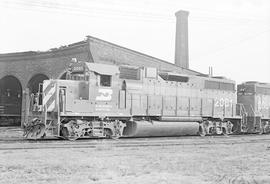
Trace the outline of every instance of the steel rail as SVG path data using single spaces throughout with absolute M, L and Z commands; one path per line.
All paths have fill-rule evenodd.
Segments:
M 181 139 L 180 137 L 166 139 L 164 138 L 148 138 L 128 139 L 110 140 L 106 139 L 98 140 L 88 140 L 82 139 L 84 140 L 70 141 L 49 140 L 43 141 L 14 141 L 5 143 L 5 142 L 0 143 L 1 144 L 0 151 L 7 150 L 17 150 L 40 149 L 58 149 L 75 148 L 73 149 L 84 148 L 90 149 L 99 148 L 117 148 L 140 147 L 157 147 L 180 146 L 198 146 L 209 145 L 244 144 L 261 143 L 265 143 L 270 144 L 269 136 L 258 136 L 252 135 L 254 136 L 248 136 L 240 137 L 236 136 L 224 137 L 218 136 L 218 138 L 214 137 L 208 137 L 197 139 L 193 137 Z

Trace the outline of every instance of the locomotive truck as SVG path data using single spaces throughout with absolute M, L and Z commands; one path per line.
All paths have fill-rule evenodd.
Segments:
M 29 139 L 36 139 L 51 136 L 74 140 L 80 138 L 111 137 L 109 138 L 128 137 L 163 136 L 198 135 L 230 134 L 237 132 L 254 132 L 258 131 L 258 123 L 261 132 L 261 119 L 257 118 L 257 114 L 251 114 L 248 107 L 249 101 L 245 101 L 245 97 L 238 93 L 241 97 L 238 101 L 234 81 L 223 77 L 213 77 L 206 75 L 188 75 L 159 70 L 155 68 L 145 67 L 125 66 L 117 66 L 97 63 L 83 62 L 72 62 L 68 68 L 65 80 L 59 79 L 44 80 L 39 87 L 39 93 L 31 95 L 27 101 L 27 111 L 25 127 L 25 137 Z M 264 132 L 266 130 L 269 119 L 269 111 L 264 120 Z M 238 89 L 244 89 L 238 86 Z

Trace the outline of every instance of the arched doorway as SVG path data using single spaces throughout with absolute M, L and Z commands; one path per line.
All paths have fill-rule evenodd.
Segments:
M 0 126 L 20 126 L 21 118 L 22 95 L 22 87 L 20 82 L 16 77 L 9 75 L 10 76 L 6 76 L 1 79 L 0 80 Z
M 43 74 L 36 74 L 30 79 L 27 85 L 28 90 L 26 90 L 27 92 L 25 96 L 26 98 L 26 108 L 30 108 L 27 110 L 31 111 L 34 110 L 34 111 L 38 110 L 40 106 L 38 105 L 42 105 L 42 93 L 38 93 L 43 91 L 42 90 L 43 85 L 42 85 L 44 80 L 48 80 L 50 78 Z M 28 116 L 27 114 L 26 116 Z
M 32 110 L 37 108 L 38 106 L 35 105 L 41 105 L 42 103 L 42 93 L 38 93 L 44 89 L 42 89 L 43 85 L 42 85 L 44 80 L 48 80 L 49 79 L 46 75 L 42 74 L 36 74 L 30 79 L 27 85 L 28 90 L 27 91 L 26 97 L 27 109 L 28 107 L 28 103 L 30 103 L 29 106 L 29 110 Z M 27 100 L 28 99 L 30 100 Z
M 49 79 L 50 78 L 43 74 L 37 74 L 33 76 L 29 81 L 27 85 L 28 89 L 29 87 L 29 92 L 30 94 L 34 93 L 34 94 L 38 92 L 39 90 L 39 84 L 40 84 L 45 80 Z

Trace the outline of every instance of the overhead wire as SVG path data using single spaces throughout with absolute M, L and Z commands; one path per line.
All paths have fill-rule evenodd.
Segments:
M 243 43 L 253 39 L 257 38 L 257 37 L 269 32 L 270 32 L 270 28 L 263 31 L 257 32 L 256 33 L 241 39 L 235 40 L 226 44 L 224 44 L 224 46 L 218 48 L 208 53 L 204 54 L 200 56 L 196 59 L 192 59 L 195 60 L 199 60 L 206 57 L 213 55 L 215 55 L 226 49 L 231 48 L 235 46 Z
M 51 12 L 55 11 L 59 13 L 59 12 L 63 11 L 67 13 L 70 13 L 80 15 L 85 15 L 90 17 L 94 17 L 96 15 L 95 14 L 100 16 L 98 17 L 110 17 L 114 16 L 114 18 L 120 17 L 124 19 L 129 19 L 129 18 L 137 20 L 152 20 L 163 21 L 164 18 L 164 21 L 168 22 L 167 18 L 156 16 L 156 17 L 150 14 L 148 14 L 141 12 L 132 12 L 126 11 L 120 10 L 122 11 L 109 9 L 99 8 L 95 8 L 94 10 L 88 11 L 91 9 L 85 9 L 73 7 L 64 6 L 62 7 L 52 6 L 41 4 L 37 2 L 31 3 L 17 1 L 19 2 L 14 3 L 14 0 L 13 3 L 9 3 L 9 6 L 13 6 L 19 5 L 26 6 L 34 8 L 38 7 L 39 8 L 43 8 L 42 10 L 46 9 L 50 9 Z M 169 20 L 169 21 L 173 21 L 171 20 L 173 19 Z
M 20 9 L 24 9 L 30 11 L 39 11 L 46 12 L 63 13 L 87 16 L 91 18 L 101 18 L 114 20 L 117 19 L 124 20 L 122 19 L 131 20 L 142 21 L 146 22 L 153 21 L 165 22 L 170 25 L 171 23 L 175 24 L 175 18 L 169 18 L 169 14 L 158 14 L 150 12 L 138 11 L 131 11 L 108 8 L 103 8 L 96 6 L 73 6 L 57 2 L 58 3 L 45 3 L 48 2 L 53 2 L 51 1 L 17 1 L 12 0 L 2 4 L 6 7 L 16 8 Z M 262 19 L 238 18 L 232 19 L 232 17 L 224 16 L 210 16 L 212 12 L 207 12 L 208 14 L 207 16 L 205 15 L 200 16 L 200 14 L 190 16 L 191 21 L 195 21 L 203 23 L 215 25 L 215 24 L 231 26 L 234 25 L 245 27 L 256 25 L 260 25 L 260 27 L 269 27 L 270 25 L 265 24 L 264 20 Z M 117 5 L 116 0 L 113 4 L 118 6 L 118 8 L 122 6 Z M 226 46 L 222 49 L 217 50 L 222 50 L 228 46 Z M 230 43 L 224 45 L 231 45 Z M 248 30 L 249 34 L 251 32 Z M 32 8 L 39 8 L 35 9 Z M 243 38 L 239 39 L 242 40 Z
M 122 10 L 117 9 L 105 8 L 90 6 L 72 6 L 61 3 L 56 4 L 44 3 L 45 1 L 17 1 L 13 1 L 9 1 L 8 5 L 14 5 L 18 4 L 18 5 L 42 8 L 50 9 L 50 12 L 54 10 L 59 12 L 63 11 L 69 13 L 74 13 L 72 14 L 91 16 L 92 18 L 97 16 L 101 17 L 112 17 L 112 16 L 123 19 L 130 19 L 146 21 L 157 21 L 161 22 L 174 23 L 176 19 L 170 18 L 172 16 L 168 14 L 160 14 L 148 12 L 136 11 L 128 11 L 121 9 Z M 233 24 L 239 24 L 239 22 L 243 24 L 255 23 L 257 24 L 261 23 L 265 25 L 266 21 L 255 19 L 257 20 L 239 18 L 235 17 L 234 18 L 228 17 L 217 16 L 217 15 L 213 16 L 197 15 L 190 17 L 196 21 L 205 21 L 205 22 L 213 20 L 220 20 L 218 21 L 212 21 L 216 24 L 222 24 L 226 25 Z M 225 23 L 224 21 L 229 21 Z

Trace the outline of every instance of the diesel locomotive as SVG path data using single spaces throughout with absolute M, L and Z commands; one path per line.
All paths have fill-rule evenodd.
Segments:
M 213 77 L 206 75 L 187 75 L 165 71 L 160 71 L 155 68 L 127 66 L 118 66 L 85 62 L 72 62 L 68 68 L 64 79 L 57 79 L 45 80 L 40 84 L 38 93 L 30 95 L 26 101 L 25 138 L 36 139 L 51 136 L 74 140 L 80 138 L 111 137 L 109 138 L 128 137 L 163 136 L 198 135 L 230 134 L 243 132 L 254 133 L 266 133 L 269 128 L 270 110 L 270 85 L 266 85 L 248 82 L 238 86 L 238 93 L 235 89 L 235 81 L 221 77 Z
M 253 132 L 262 133 L 268 133 L 269 131 L 270 115 L 270 84 L 265 83 L 261 83 L 253 81 L 249 81 L 241 84 L 237 86 L 237 100 L 238 104 L 241 104 L 244 110 L 243 117 L 243 129 L 248 133 L 255 133 Z

